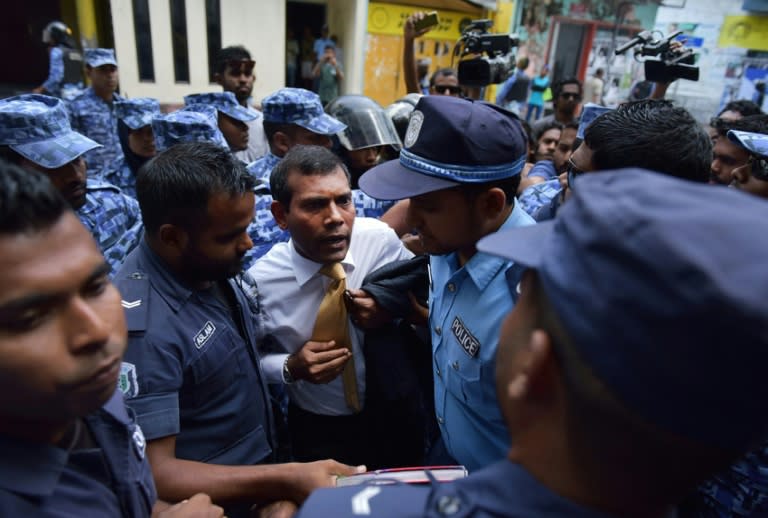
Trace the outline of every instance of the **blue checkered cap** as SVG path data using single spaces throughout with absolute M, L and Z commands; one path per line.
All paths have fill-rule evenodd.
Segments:
M 285 124 L 295 124 L 315 133 L 330 136 L 344 130 L 347 126 L 324 112 L 319 96 L 315 93 L 301 88 L 284 88 L 265 98 L 262 102 L 262 109 L 264 117 L 264 121 Z
M 583 140 L 586 128 L 597 118 L 607 112 L 615 110 L 614 109 L 593 103 L 588 103 L 584 105 L 581 113 L 579 125 L 576 137 Z
M 721 189 L 644 170 L 628 169 L 582 175 L 579 186 L 553 221 L 498 232 L 480 240 L 477 248 L 536 270 L 542 288 L 569 339 L 566 345 L 573 348 L 594 374 L 632 413 L 662 430 L 728 451 L 740 451 L 765 439 L 768 423 L 765 402 L 768 398 L 768 303 L 768 279 L 763 258 L 768 257 L 768 240 L 755 233 L 755 222 L 768 221 L 768 202 L 732 189 Z M 757 260 L 740 261 L 741 256 Z
M 167 114 L 155 116 L 152 120 L 152 127 L 158 152 L 163 151 L 178 143 L 189 142 L 211 142 L 229 150 L 229 148 L 217 124 L 217 112 L 215 108 L 205 105 L 196 105 Z
M 219 111 L 237 120 L 245 122 L 256 119 L 258 115 L 251 112 L 238 103 L 235 96 L 232 92 L 214 92 L 210 93 L 201 93 L 188 95 L 184 97 L 185 106 L 204 105 L 212 106 Z
M 52 169 L 60 167 L 74 160 L 87 151 L 102 146 L 92 140 L 71 129 L 67 111 L 63 101 L 53 97 L 35 94 L 27 94 L 0 100 L 0 145 L 6 145 L 29 160 L 45 168 Z
M 84 55 L 86 64 L 93 68 L 105 65 L 112 65 L 117 66 L 114 49 L 100 48 L 86 48 L 84 51 Z
M 746 149 L 749 153 L 764 159 L 768 158 L 768 135 L 764 134 L 733 130 L 729 130 L 727 135 L 730 140 Z
M 121 120 L 131 129 L 135 130 L 151 124 L 153 117 L 160 114 L 160 105 L 157 99 L 151 98 L 136 98 L 132 99 L 125 99 L 114 102 L 114 105 L 117 118 Z

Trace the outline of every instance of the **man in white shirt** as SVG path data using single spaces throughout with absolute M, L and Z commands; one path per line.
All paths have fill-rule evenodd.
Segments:
M 262 367 L 268 383 L 284 383 L 290 400 L 289 419 L 294 459 L 325 458 L 332 453 L 338 459 L 364 459 L 376 446 L 367 426 L 366 412 L 349 404 L 342 373 L 348 362 L 353 362 L 358 399 L 361 407 L 365 399 L 365 369 L 362 351 L 363 330 L 349 322 L 349 347 L 338 347 L 335 341 L 313 341 L 312 337 L 318 310 L 331 280 L 319 271 L 325 266 L 340 262 L 345 272 L 347 290 L 357 290 L 368 273 L 395 260 L 406 259 L 412 256 L 389 226 L 375 219 L 356 218 L 348 171 L 338 157 L 322 146 L 296 146 L 290 150 L 272 172 L 270 183 L 273 199 L 272 212 L 279 226 L 291 234 L 290 242 L 277 244 L 248 271 L 259 286 L 264 327 L 268 340 L 262 355 Z

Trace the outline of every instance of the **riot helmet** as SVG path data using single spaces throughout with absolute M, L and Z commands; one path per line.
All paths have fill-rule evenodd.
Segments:
M 385 112 L 392 122 L 396 130 L 401 141 L 404 140 L 408 125 L 410 116 L 422 95 L 414 93 L 410 93 L 386 107 Z
M 60 21 L 52 21 L 42 30 L 42 42 L 49 45 L 65 45 L 73 48 L 72 30 L 67 25 Z
M 353 151 L 373 147 L 378 147 L 390 145 L 399 148 L 401 143 L 396 130 L 391 120 L 385 111 L 377 102 L 370 98 L 362 95 L 343 95 L 330 102 L 325 109 L 327 113 L 347 125 L 346 129 L 336 134 L 342 147 L 349 151 Z

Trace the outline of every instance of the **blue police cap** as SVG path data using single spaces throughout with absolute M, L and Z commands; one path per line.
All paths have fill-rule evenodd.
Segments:
M 423 96 L 418 102 L 410 118 L 399 159 L 390 161 L 370 169 L 360 178 L 359 185 L 366 194 L 378 199 L 390 200 L 407 198 L 467 183 L 474 184 L 506 179 L 520 174 L 525 163 L 527 151 L 527 137 L 517 117 L 510 112 L 493 104 L 446 96 Z
M 733 130 L 729 130 L 726 136 L 733 142 L 746 149 L 749 153 L 757 156 L 761 158 L 768 158 L 768 135 L 764 134 Z
M 135 98 L 131 99 L 124 99 L 115 101 L 114 105 L 117 118 L 121 120 L 131 129 L 135 130 L 151 124 L 153 117 L 160 114 L 160 105 L 157 99 L 151 98 Z
M 52 169 L 60 167 L 74 160 L 86 152 L 102 145 L 71 129 L 68 113 L 63 101 L 53 97 L 35 94 L 26 94 L 0 100 L 0 145 L 6 145 L 29 160 L 45 168 Z
M 184 97 L 185 106 L 202 105 L 207 105 L 212 106 L 219 111 L 237 120 L 245 122 L 256 119 L 259 116 L 249 111 L 238 103 L 235 95 L 231 92 L 214 92 L 210 93 L 201 93 L 188 95 Z
M 86 48 L 84 51 L 84 55 L 86 64 L 93 68 L 99 67 L 105 65 L 112 65 L 117 66 L 114 49 L 100 48 Z
M 218 127 L 216 109 L 207 105 L 195 105 L 167 114 L 155 116 L 152 120 L 152 127 L 154 134 L 156 147 L 158 152 L 163 151 L 178 143 L 189 142 L 211 142 L 229 150 L 225 139 Z
M 607 112 L 613 111 L 615 109 L 592 103 L 588 103 L 583 106 L 576 137 L 583 140 L 585 129 L 597 118 Z
M 584 175 L 578 188 L 552 221 L 495 233 L 479 241 L 478 249 L 535 269 L 545 292 L 574 347 L 598 379 L 636 415 L 659 428 L 713 446 L 729 449 L 743 449 L 764 436 L 768 419 L 764 404 L 768 397 L 768 303 L 768 278 L 762 258 L 768 257 L 768 239 L 760 238 L 754 222 L 768 220 L 768 203 L 735 190 L 715 188 L 638 169 L 627 169 Z
M 315 133 L 326 135 L 333 135 L 347 128 L 347 126 L 324 112 L 319 96 L 315 93 L 301 88 L 283 88 L 263 99 L 262 106 L 264 121 L 285 124 L 295 124 Z

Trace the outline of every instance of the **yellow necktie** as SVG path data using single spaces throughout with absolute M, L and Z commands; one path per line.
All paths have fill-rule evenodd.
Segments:
M 320 304 L 312 334 L 312 341 L 326 341 L 335 340 L 337 348 L 347 348 L 352 351 L 352 345 L 349 335 L 348 315 L 346 306 L 344 302 L 344 293 L 346 289 L 345 271 L 340 263 L 325 264 L 320 270 L 320 273 L 332 279 Z M 354 356 L 352 356 L 345 365 L 342 376 L 346 404 L 355 411 L 360 411 L 361 407 L 359 399 L 354 363 Z

